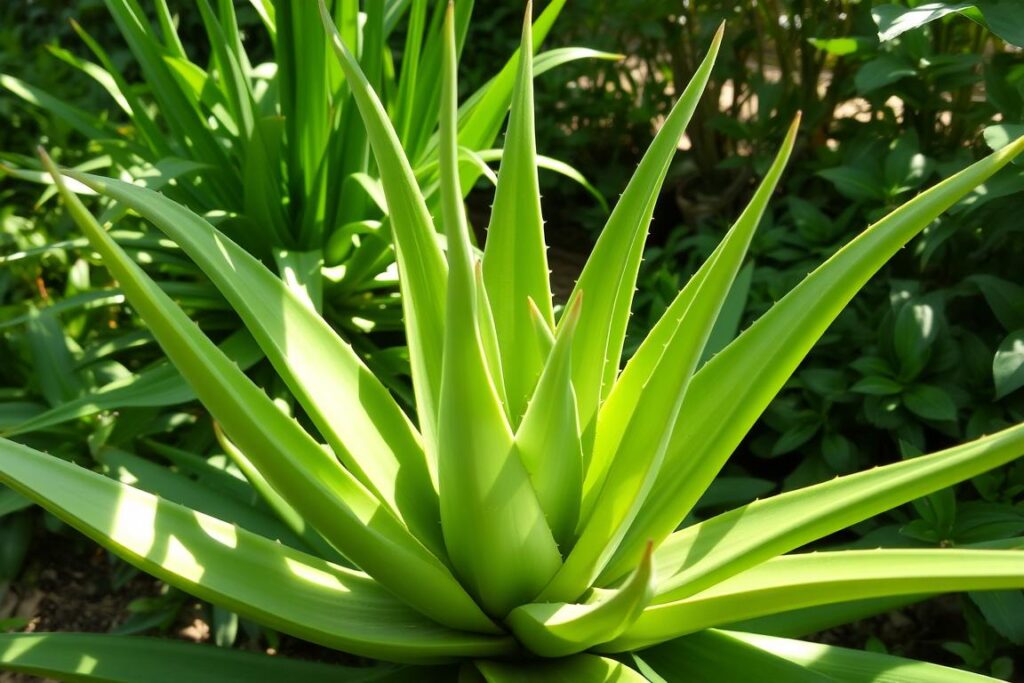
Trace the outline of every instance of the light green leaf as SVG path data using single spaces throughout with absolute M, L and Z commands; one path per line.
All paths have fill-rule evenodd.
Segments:
M 477 296 L 470 243 L 460 184 L 456 126 L 456 63 L 454 13 L 450 4 L 445 23 L 446 34 L 441 105 L 441 168 L 442 208 L 448 243 L 449 280 L 438 437 L 442 529 L 451 560 L 464 583 L 490 614 L 502 615 L 535 596 L 559 567 L 561 558 L 525 468 L 515 448 L 513 435 L 491 376 L 479 328 L 477 306 L 487 301 Z
M 632 625 L 654 596 L 655 582 L 652 563 L 652 553 L 650 547 L 638 568 L 621 588 L 610 590 L 594 589 L 588 600 L 581 604 L 547 603 L 522 605 L 511 612 L 506 621 L 516 638 L 533 652 L 545 657 L 562 657 L 578 653 L 604 642 L 615 639 Z
M 453 631 L 436 624 L 406 606 L 364 574 L 342 568 L 221 521 L 148 494 L 72 464 L 0 438 L 0 480 L 31 499 L 133 565 L 181 589 L 271 627 L 303 639 L 356 654 L 393 661 L 428 662 L 450 656 L 491 656 L 510 651 L 509 639 Z
M 321 17 L 363 119 L 379 169 L 387 201 L 401 278 L 400 279 L 420 425 L 429 455 L 436 456 L 438 400 L 440 393 L 445 317 L 446 265 L 436 238 L 432 219 L 420 192 L 413 172 L 382 104 L 332 22 L 324 2 L 320 0 Z
M 345 556 L 415 607 L 441 622 L 486 631 L 494 628 L 453 577 L 448 569 L 367 489 L 295 421 L 281 412 L 265 393 L 242 373 L 110 238 L 74 194 L 64 187 L 60 174 L 46 155 L 43 160 L 59 185 L 62 196 L 76 222 L 86 234 L 166 353 L 194 388 L 198 397 L 275 489 Z
M 477 661 L 476 666 L 487 683 L 565 683 L 571 681 L 591 683 L 647 683 L 647 679 L 623 663 L 606 658 L 589 655 L 578 655 L 573 657 L 547 661 L 509 663 L 497 661 Z
M 616 376 L 641 257 L 658 190 L 664 181 L 672 158 L 708 80 L 722 39 L 723 27 L 718 32 L 706 56 L 665 122 L 616 205 L 574 290 L 586 292 L 588 302 L 579 322 L 579 343 L 575 345 L 573 359 L 573 384 L 576 389 L 581 423 L 585 434 L 592 433 L 599 404 L 611 390 Z
M 1017 458 L 1024 452 L 1024 424 L 954 448 L 858 473 L 751 503 L 675 533 L 655 554 L 660 579 L 657 603 L 683 599 L 704 590 L 746 569 L 879 513 L 969 478 Z
M 397 667 L 346 667 L 184 643 L 166 639 L 114 636 L 107 634 L 64 633 L 16 633 L 0 635 L 0 669 L 76 683 L 177 683 L 184 679 L 196 683 L 249 683 L 255 680 L 299 680 L 310 683 L 328 683 L 342 679 L 354 683 L 387 683 L 408 680 L 409 670 Z
M 971 672 L 893 656 L 800 641 L 746 633 L 722 631 L 723 635 L 799 665 L 841 683 L 862 683 L 867 680 L 876 683 L 964 683 L 996 683 L 995 679 Z
M 618 554 L 624 558 L 637 557 L 648 540 L 654 540 L 657 547 L 683 520 L 753 424 L 801 362 L 812 346 L 867 280 L 907 242 L 965 194 L 996 172 L 1024 149 L 1024 137 L 926 191 L 868 229 L 833 256 L 697 372 L 684 401 L 662 471 Z M 630 568 L 626 562 L 615 570 L 622 577 Z
M 750 645 L 725 632 L 707 631 L 669 642 L 633 655 L 638 668 L 652 683 L 748 683 L 753 676 L 760 680 L 782 683 L 830 683 L 832 679 Z
M 584 300 L 581 293 L 570 305 L 550 354 L 538 344 L 533 344 L 537 353 L 548 357 L 543 372 L 524 418 L 515 436 L 515 445 L 555 538 L 562 549 L 571 548 L 579 515 L 583 477 L 583 454 L 575 393 L 571 381 L 571 356 L 576 326 Z M 534 317 L 547 329 L 542 313 L 530 308 Z M 532 328 L 529 333 L 534 336 L 537 332 Z M 539 323 L 530 320 L 531 327 Z
M 78 174 L 78 180 L 134 209 L 180 245 L 225 296 L 346 467 L 433 549 L 440 548 L 436 494 L 423 448 L 413 426 L 386 389 L 354 352 L 304 300 L 248 253 L 187 208 L 149 190 L 126 183 Z
M 513 92 L 509 121 L 483 258 L 484 280 L 492 306 L 508 399 L 507 410 L 514 428 L 520 423 L 543 366 L 543 360 L 533 344 L 527 343 L 533 333 L 527 299 L 531 298 L 549 324 L 554 324 L 537 167 L 536 137 L 534 125 L 532 19 L 529 12 L 524 19 L 518 72 Z
M 978 590 L 994 590 L 1024 587 L 1024 552 L 1011 550 L 884 550 L 823 552 L 793 555 L 775 558 L 684 599 L 650 606 L 621 637 L 598 648 L 610 652 L 641 649 L 646 646 L 734 621 L 748 619 L 785 611 L 821 605 L 894 596 Z

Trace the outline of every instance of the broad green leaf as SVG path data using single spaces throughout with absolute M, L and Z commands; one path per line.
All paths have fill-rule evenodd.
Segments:
M 824 676 L 829 680 L 845 683 L 862 683 L 867 680 L 876 683 L 963 683 L 996 683 L 995 679 L 971 672 L 888 655 L 807 642 L 746 633 L 721 631 L 723 635 L 799 665 Z
M 872 16 L 878 27 L 878 36 L 880 41 L 885 42 L 893 39 L 905 32 L 920 27 L 954 13 L 963 12 L 974 8 L 975 4 L 971 2 L 925 2 L 916 7 L 910 8 L 893 4 L 885 4 L 872 8 Z
M 401 276 L 400 280 L 418 409 L 420 427 L 429 455 L 436 457 L 438 400 L 440 392 L 445 317 L 446 265 L 436 238 L 432 219 L 418 187 L 415 177 L 385 110 L 331 20 L 326 7 L 320 0 L 321 17 L 363 119 L 378 166 L 387 201 Z
M 723 26 L 717 33 L 708 53 L 679 99 L 616 205 L 573 292 L 586 291 L 587 307 L 582 312 L 579 324 L 579 344 L 575 345 L 573 359 L 573 383 L 577 393 L 581 423 L 585 434 L 592 430 L 598 407 L 611 390 L 617 371 L 642 252 L 658 191 L 664 181 L 672 158 L 709 78 L 722 38 Z
M 548 358 L 522 423 L 515 434 L 515 445 L 555 538 L 564 552 L 571 548 L 579 515 L 583 477 L 583 454 L 575 393 L 571 381 L 571 357 L 575 331 L 584 297 L 579 294 L 570 306 L 550 354 L 538 344 L 533 344 L 537 353 Z M 530 308 L 531 313 L 547 328 L 542 314 Z M 529 338 L 521 343 L 531 344 Z M 537 323 L 529 320 L 531 327 Z M 536 335 L 532 328 L 528 333 Z
M 1024 424 L 944 451 L 876 468 L 751 503 L 675 533 L 655 554 L 659 575 L 658 604 L 691 596 L 764 561 L 892 508 L 974 476 L 1015 459 L 1024 453 Z
M 342 568 L 221 521 L 119 483 L 78 466 L 0 438 L 0 480 L 31 499 L 133 565 L 189 593 L 229 609 L 258 622 L 306 640 L 364 656 L 393 661 L 428 662 L 450 656 L 489 656 L 510 652 L 509 639 L 454 631 L 436 624 L 406 606 L 364 574 Z M 420 590 L 434 590 L 425 583 Z
M 93 392 L 59 403 L 54 407 L 4 432 L 5 436 L 10 436 L 38 431 L 105 411 L 133 407 L 155 407 L 175 405 L 195 400 L 196 394 L 174 366 L 166 363 L 160 363 L 129 377 L 109 383 Z M 262 358 L 262 354 L 250 336 L 243 331 L 232 335 L 220 345 L 221 351 L 245 371 Z
M 772 166 L 751 201 L 719 247 L 671 304 L 624 370 L 598 415 L 594 455 L 585 476 L 583 519 L 588 526 L 574 552 L 582 547 L 595 520 L 605 519 L 603 558 L 594 568 L 600 573 L 623 537 L 658 474 L 690 382 L 721 309 L 740 270 L 750 243 L 792 151 L 799 125 L 797 116 Z M 610 514 L 615 506 L 623 507 L 616 520 Z M 632 492 L 625 484 L 634 479 Z
M 957 407 L 948 394 L 941 389 L 932 385 L 924 384 L 917 384 L 908 389 L 901 397 L 904 404 L 911 412 L 927 420 L 942 421 L 955 421 L 957 416 Z
M 834 679 L 814 672 L 771 653 L 765 652 L 734 637 L 725 631 L 706 631 L 672 641 L 632 655 L 638 669 L 653 683 L 746 683 L 753 679 L 783 683 L 829 683 Z
M 655 584 L 650 548 L 638 568 L 621 588 L 610 590 L 594 589 L 586 602 L 581 604 L 545 603 L 522 605 L 511 611 L 506 621 L 516 638 L 533 652 L 545 657 L 562 657 L 577 653 L 618 637 L 621 633 L 632 631 L 631 626 L 654 596 Z
M 509 121 L 483 258 L 484 280 L 492 306 L 508 400 L 507 410 L 514 428 L 520 423 L 543 366 L 543 360 L 533 344 L 527 343 L 533 332 L 527 299 L 531 297 L 549 324 L 554 325 L 548 263 L 540 201 L 534 116 L 532 38 L 532 3 L 528 3 L 523 28 L 518 72 L 513 92 Z
M 407 679 L 408 669 L 386 666 L 359 668 L 319 663 L 193 644 L 167 639 L 115 636 L 107 634 L 67 633 L 13 633 L 0 635 L 0 669 L 75 683 L 177 683 L 184 679 L 196 683 L 249 683 L 255 680 L 299 680 L 310 683 L 326 683 L 342 680 L 358 683 L 388 683 Z
M 252 256 L 185 207 L 151 191 L 127 183 L 76 174 L 79 181 L 129 206 L 174 240 L 195 261 L 227 299 L 346 467 L 410 526 L 411 530 L 435 550 L 440 548 L 436 494 L 422 446 L 413 426 L 383 385 L 359 359 L 356 353 L 307 304 Z
M 1024 553 L 1019 551 L 981 550 L 884 550 L 823 552 L 792 555 L 775 558 L 684 599 L 650 606 L 621 637 L 600 647 L 604 652 L 633 650 L 734 621 L 753 618 L 784 611 L 821 605 L 894 596 L 977 590 L 994 590 L 1024 587 Z
M 1000 345 L 993 359 L 993 374 L 996 391 L 996 398 L 1000 399 L 1024 386 L 1024 329 L 1011 333 Z
M 446 38 L 441 105 L 441 178 L 443 218 L 448 238 L 449 279 L 439 426 L 439 473 L 442 527 L 450 558 L 461 578 L 489 613 L 500 616 L 535 596 L 558 568 L 561 558 L 522 460 L 516 452 L 512 430 L 500 403 L 481 338 L 476 307 L 486 301 L 477 297 L 472 253 L 459 178 L 456 121 L 456 60 L 454 14 L 450 4 L 445 23 Z
M 523 662 L 479 661 L 475 665 L 487 683 L 560 683 L 572 681 L 591 683 L 647 683 L 647 679 L 623 663 L 610 659 L 589 655 L 577 655 L 577 656 L 546 661 Z
M 636 559 L 649 539 L 657 545 L 684 519 L 752 425 L 789 378 L 815 342 L 868 279 L 907 242 L 974 187 L 983 182 L 1024 149 L 1024 137 L 926 191 L 864 232 L 811 274 L 734 341 L 697 371 L 682 407 L 662 471 L 618 553 L 622 561 L 613 572 L 622 577 L 629 569 L 629 558 Z
M 74 343 L 66 334 L 51 307 L 40 310 L 34 308 L 30 308 L 26 328 L 26 337 L 33 362 L 33 371 L 42 395 L 51 406 L 59 406 L 80 396 L 85 391 L 85 385 L 75 369 L 71 350 Z
M 857 72 L 854 80 L 857 90 L 861 94 L 866 94 L 892 84 L 904 78 L 916 76 L 917 70 L 913 64 L 904 57 L 888 54 L 883 54 L 862 65 Z M 841 188 L 843 183 L 851 187 L 855 187 L 860 184 L 860 180 L 854 173 L 863 171 L 847 167 L 823 171 L 821 175 L 835 181 Z M 882 199 L 873 182 L 865 183 L 866 190 L 863 198 Z M 838 175 L 838 171 L 845 171 L 843 176 Z M 832 178 L 828 175 L 829 171 L 833 172 Z
M 494 628 L 439 559 L 430 553 L 388 509 L 295 421 L 281 412 L 265 393 L 243 374 L 153 282 L 115 244 L 73 193 L 63 186 L 62 177 L 45 154 L 43 158 L 59 186 L 62 196 L 76 222 L 86 234 L 166 353 L 194 388 L 198 397 L 275 489 L 327 539 L 347 557 L 410 604 L 442 623 L 485 631 Z

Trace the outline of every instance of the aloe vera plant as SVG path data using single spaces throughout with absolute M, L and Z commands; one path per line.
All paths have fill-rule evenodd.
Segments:
M 827 261 L 719 354 L 697 369 L 702 350 L 795 141 L 797 121 L 747 208 L 623 369 L 619 362 L 636 275 L 656 195 L 715 61 L 721 30 L 618 202 L 568 303 L 556 317 L 549 288 L 537 178 L 529 49 L 519 64 L 488 240 L 480 259 L 468 239 L 457 137 L 455 11 L 445 19 L 439 149 L 440 210 L 435 223 L 393 124 L 321 2 L 321 17 L 365 124 L 380 173 L 393 228 L 417 405 L 415 422 L 317 313 L 260 262 L 194 212 L 149 189 L 45 163 L 68 209 L 161 345 L 222 428 L 225 448 L 300 540 L 289 544 L 179 505 L 10 441 L 0 441 L 0 479 L 143 570 L 178 587 L 288 634 L 395 665 L 349 669 L 156 641 L 67 634 L 0 635 L 0 667 L 74 680 L 342 680 L 627 681 L 979 681 L 987 678 L 934 665 L 784 638 L 940 592 L 1024 587 L 1024 541 L 973 549 L 794 552 L 845 527 L 1014 459 L 1024 452 L 1024 424 L 947 450 L 781 494 L 676 530 L 748 429 L 825 329 L 873 272 L 936 217 L 1024 150 L 1024 138 L 961 171 L 880 220 Z M 286 415 L 140 269 L 73 193 L 77 187 L 108 195 L 152 222 L 194 260 L 227 299 L 304 410 L 301 421 Z M 447 237 L 445 251 L 433 235 L 439 226 Z M 524 22 L 523 45 L 531 45 L 530 20 Z

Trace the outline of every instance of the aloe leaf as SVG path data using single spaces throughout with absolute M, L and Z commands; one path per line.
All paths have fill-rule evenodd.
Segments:
M 980 184 L 1024 150 L 1024 137 L 916 197 L 862 233 L 804 280 L 697 373 L 679 415 L 663 469 L 620 550 L 612 573 L 624 574 L 629 569 L 628 559 L 637 557 L 648 539 L 658 543 L 674 530 L 704 492 L 743 437 L 821 335 L 861 287 L 900 248 L 970 190 Z
M 792 126 L 767 176 L 722 245 L 688 287 L 683 290 L 617 383 L 599 413 L 593 457 L 585 479 L 581 538 L 567 561 L 562 586 L 553 585 L 549 590 L 569 590 L 572 581 L 589 583 L 601 572 L 628 529 L 659 472 L 692 377 L 724 303 L 743 262 L 752 237 L 792 151 L 800 118 Z
M 565 313 L 566 319 L 549 354 L 536 343 L 536 353 L 548 357 L 533 397 L 515 437 L 516 447 L 556 541 L 566 554 L 574 540 L 574 532 L 579 518 L 580 498 L 583 476 L 583 454 L 575 393 L 572 386 L 571 357 L 576 327 L 584 297 L 579 294 Z M 540 324 L 547 325 L 540 313 L 529 308 L 533 315 L 540 315 Z M 528 329 L 529 335 L 536 335 L 535 330 Z M 530 344 L 531 340 L 526 338 L 522 344 Z M 528 319 L 531 328 L 535 323 Z
M 656 604 L 691 596 L 764 561 L 887 510 L 974 476 L 1015 459 L 1024 453 L 1024 424 L 933 454 L 869 470 L 751 503 L 675 533 L 655 553 L 660 579 Z
M 184 679 L 197 683 L 248 683 L 254 680 L 300 680 L 310 683 L 327 683 L 342 680 L 358 683 L 388 683 L 407 679 L 411 672 L 402 667 L 384 666 L 359 668 L 305 661 L 155 638 L 114 636 L 106 634 L 66 633 L 15 633 L 0 635 L 0 669 L 47 678 L 77 683 L 176 683 Z
M 532 50 L 532 2 L 528 2 L 523 28 L 518 72 L 513 92 L 506 139 L 485 246 L 483 264 L 484 281 L 492 304 L 509 403 L 508 408 L 514 427 L 519 424 L 544 362 L 532 344 L 526 343 L 533 331 L 526 299 L 531 297 L 548 323 L 554 325 L 551 299 L 550 282 L 540 202 L 534 117 Z
M 652 549 L 649 548 L 638 568 L 622 587 L 612 590 L 595 589 L 589 600 L 582 604 L 544 603 L 523 605 L 513 610 L 505 620 L 515 637 L 533 652 L 545 657 L 562 657 L 581 652 L 601 643 L 615 639 L 624 632 L 632 632 L 631 626 L 641 614 L 654 596 L 655 580 L 652 559 Z
M 148 189 L 113 180 L 75 174 L 76 179 L 135 210 L 177 243 L 210 278 L 233 307 L 347 469 L 408 524 L 412 530 L 435 549 L 441 546 L 437 522 L 439 515 L 435 491 L 425 454 L 414 427 L 382 384 L 316 312 L 252 256 L 190 210 Z
M 479 661 L 474 664 L 487 683 L 562 683 L 568 681 L 585 681 L 589 683 L 647 683 L 647 679 L 623 663 L 611 659 L 590 655 L 577 655 L 577 656 L 548 661 L 509 663 L 497 661 Z
M 137 488 L 196 511 L 239 526 L 263 537 L 279 541 L 293 548 L 307 552 L 311 550 L 298 536 L 278 520 L 229 496 L 223 496 L 199 482 L 193 480 L 168 468 L 116 448 L 104 447 L 95 454 L 96 459 L 103 467 L 103 473 L 121 483 Z
M 637 667 L 649 680 L 674 683 L 684 681 L 698 683 L 747 683 L 754 675 L 755 679 L 783 683 L 831 683 L 835 680 L 770 652 L 766 652 L 727 633 L 718 631 L 706 631 L 669 642 L 632 655 Z
M 271 627 L 312 642 L 369 657 L 393 661 L 428 662 L 452 656 L 490 656 L 509 651 L 511 642 L 504 638 L 453 631 L 435 623 L 406 606 L 364 574 L 342 568 L 234 526 L 125 485 L 75 465 L 0 438 L 0 481 L 31 499 L 133 565 L 189 593 Z
M 283 414 L 263 392 L 209 340 L 185 314 L 124 254 L 63 182 L 63 178 L 46 155 L 42 155 L 75 221 L 87 236 L 169 357 L 192 385 L 200 399 L 273 487 L 343 554 L 413 606 L 444 624 L 486 631 L 494 628 L 450 573 L 447 567 L 424 547 L 394 515 L 291 418 Z
M 996 679 L 968 671 L 882 654 L 801 641 L 739 632 L 718 631 L 718 633 L 735 641 L 755 647 L 762 651 L 787 660 L 841 683 L 861 683 L 867 680 L 877 683 L 905 683 L 910 680 L 916 683 L 997 683 Z
M 581 420 L 585 432 L 591 432 L 599 404 L 608 395 L 617 373 L 641 257 L 657 194 L 667 174 L 671 159 L 709 79 L 722 40 L 723 28 L 719 29 L 706 56 L 674 107 L 617 203 L 573 291 L 587 291 L 588 304 L 580 320 L 579 336 L 581 343 L 574 348 L 573 369 Z
M 980 590 L 994 590 L 1024 587 L 1024 552 L 991 550 L 885 550 L 808 553 L 775 558 L 684 599 L 650 606 L 621 637 L 600 647 L 604 651 L 614 652 L 638 649 L 684 635 L 731 622 L 794 609 L 851 601 L 897 596 Z
M 171 365 L 163 363 L 144 370 L 130 377 L 112 382 L 93 392 L 61 402 L 54 407 L 2 433 L 7 437 L 38 431 L 105 411 L 129 407 L 155 407 L 181 404 L 196 399 L 195 393 L 178 371 Z M 220 345 L 221 351 L 242 369 L 248 369 L 263 357 L 259 349 L 250 336 L 243 331 L 231 336 Z
M 399 268 L 402 275 L 400 279 L 420 425 L 429 455 L 436 452 L 436 431 L 445 321 L 446 264 L 437 241 L 432 219 L 416 182 L 415 177 L 386 112 L 330 18 L 325 5 L 320 1 L 321 17 L 363 119 L 378 166 L 387 201 Z
M 522 461 L 515 451 L 513 435 L 490 374 L 478 324 L 476 282 L 473 271 L 472 252 L 458 175 L 458 154 L 456 136 L 456 64 L 454 14 L 450 5 L 445 24 L 445 47 L 441 109 L 441 143 L 442 208 L 448 242 L 449 280 L 439 427 L 439 474 L 442 528 L 451 559 L 462 580 L 490 614 L 502 615 L 536 595 L 557 569 L 561 559 Z

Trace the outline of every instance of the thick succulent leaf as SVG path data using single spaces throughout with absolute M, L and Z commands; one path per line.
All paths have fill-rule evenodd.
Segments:
M 726 633 L 717 631 L 706 631 L 672 641 L 632 655 L 637 667 L 651 681 L 662 683 L 747 683 L 753 679 L 783 683 L 830 683 L 833 679 L 753 646 Z
M 631 420 L 639 413 L 642 419 L 648 419 L 644 403 L 659 399 L 644 389 L 659 370 L 667 349 L 682 337 L 695 335 L 695 313 L 699 308 L 693 305 L 699 294 L 704 297 L 719 297 L 723 303 L 726 295 L 735 280 L 753 237 L 792 151 L 800 121 L 799 115 L 794 121 L 773 164 L 748 205 L 719 246 L 680 292 L 627 364 L 599 412 L 594 453 L 587 472 L 584 509 L 588 513 L 594 503 Z M 709 288 L 708 282 L 718 285 Z
M 440 549 L 437 497 L 425 453 L 415 428 L 378 378 L 362 362 L 357 355 L 306 302 L 261 263 L 195 213 L 153 191 L 127 183 L 75 173 L 75 179 L 137 211 L 172 239 L 195 261 L 227 299 L 327 441 L 346 467 L 434 550 Z
M 545 362 L 533 344 L 527 343 L 533 331 L 527 299 L 531 297 L 548 323 L 554 325 L 548 265 L 540 201 L 534 116 L 532 35 L 532 3 L 528 2 L 521 43 L 518 74 L 513 92 L 509 121 L 484 253 L 483 266 L 484 280 L 492 305 L 509 403 L 507 409 L 514 427 L 519 424 Z
M 427 662 L 454 656 L 488 656 L 510 651 L 509 639 L 454 631 L 438 625 L 408 607 L 366 575 L 340 567 L 236 527 L 13 442 L 0 439 L 0 481 L 18 491 L 135 566 L 187 592 L 291 635 L 355 654 L 394 661 Z M 422 583 L 420 590 L 434 590 Z
M 515 450 L 513 436 L 491 375 L 478 323 L 477 307 L 487 301 L 477 296 L 472 253 L 458 172 L 456 117 L 456 57 L 453 7 L 449 6 L 445 24 L 445 47 L 441 109 L 441 170 L 442 208 L 448 243 L 449 281 L 438 438 L 442 529 L 451 560 L 463 581 L 488 612 L 499 617 L 535 596 L 558 568 L 561 558 L 523 463 Z
M 537 352 L 547 356 L 547 361 L 529 406 L 515 437 L 516 447 L 556 540 L 565 553 L 571 548 L 578 519 L 583 476 L 583 453 L 575 393 L 572 384 L 571 357 L 575 331 L 584 297 L 579 294 L 566 311 L 566 319 L 550 352 L 528 338 L 521 343 L 534 346 Z M 535 323 L 531 318 L 528 334 L 536 336 Z M 544 315 L 530 307 L 528 311 L 534 316 Z M 538 323 L 549 330 L 541 316 Z
M 748 568 L 887 510 L 972 477 L 1024 455 L 1024 424 L 941 452 L 850 475 L 752 503 L 675 533 L 655 553 L 660 578 L 656 603 L 682 599 L 706 589 Z
M 131 407 L 156 407 L 181 404 L 196 399 L 195 392 L 172 364 L 161 363 L 122 380 L 116 380 L 91 393 L 61 403 L 3 433 L 6 437 L 38 431 L 105 411 Z M 249 368 L 263 357 L 259 348 L 248 334 L 243 331 L 229 337 L 219 347 L 224 354 L 244 370 Z
M 433 222 L 411 168 L 385 110 L 330 18 L 324 3 L 320 0 L 321 17 L 363 119 L 378 166 L 387 201 L 401 278 L 400 279 L 420 425 L 430 455 L 436 454 L 436 428 L 441 379 L 445 316 L 446 264 L 437 240 Z
M 0 635 L 0 669 L 4 670 L 75 683 L 177 683 L 182 680 L 198 683 L 248 683 L 255 680 L 299 680 L 310 683 L 329 683 L 340 680 L 356 683 L 384 683 L 406 680 L 412 673 L 406 668 L 384 666 L 360 668 L 325 664 L 163 639 L 78 633 L 14 633 Z
M 706 56 L 666 120 L 616 205 L 573 292 L 586 291 L 588 304 L 580 320 L 579 344 L 574 348 L 573 369 L 581 420 L 585 433 L 591 431 L 599 404 L 611 389 L 617 372 L 642 252 L 658 192 L 667 174 L 672 157 L 709 79 L 722 38 L 720 28 Z
M 720 583 L 689 598 L 650 606 L 620 638 L 598 649 L 613 652 L 634 650 L 684 635 L 731 622 L 789 610 L 827 604 L 903 595 L 979 590 L 994 590 L 1024 587 L 1024 552 L 991 550 L 886 550 L 809 553 L 775 558 Z
M 680 296 L 683 304 L 666 312 L 667 324 L 662 328 L 665 338 L 656 338 L 657 346 L 644 351 L 636 371 L 615 384 L 623 386 L 621 399 L 613 403 L 611 396 L 601 410 L 593 458 L 585 480 L 580 538 L 558 577 L 546 591 L 547 596 L 574 592 L 592 583 L 604 569 L 634 519 L 659 472 L 688 388 L 720 311 L 740 269 L 748 247 L 771 194 L 782 173 L 794 143 L 798 121 L 794 123 L 766 179 L 724 243 L 722 249 L 716 252 L 692 289 L 685 289 Z
M 298 536 L 278 520 L 256 508 L 224 495 L 164 466 L 144 459 L 120 449 L 104 447 L 95 454 L 104 474 L 122 483 L 156 495 L 164 499 L 232 524 L 272 540 L 276 540 L 306 553 L 311 550 Z
M 648 539 L 658 544 L 674 530 L 703 493 L 755 421 L 785 383 L 819 337 L 861 287 L 893 254 L 949 207 L 1024 151 L 1024 137 L 916 197 L 865 231 L 827 261 L 696 373 L 673 433 L 664 467 L 612 565 L 620 576 L 629 570 L 629 558 L 637 558 Z
M 746 633 L 721 631 L 723 635 L 799 665 L 841 683 L 862 683 L 866 681 L 877 683 L 996 683 L 996 679 L 976 673 L 878 653 L 861 651 L 807 642 Z
M 550 603 L 527 604 L 516 608 L 507 617 L 506 622 L 519 642 L 528 647 L 530 651 L 545 657 L 562 657 L 581 652 L 594 646 L 615 639 L 630 628 L 654 596 L 655 585 L 651 550 L 649 549 L 640 566 L 622 587 L 612 590 L 594 589 L 589 600 L 582 604 Z
M 599 683 L 647 683 L 648 679 L 621 662 L 591 655 L 578 655 L 573 657 L 549 661 L 519 662 L 479 661 L 475 665 L 487 683 L 565 683 L 574 682 Z
M 369 491 L 295 421 L 281 412 L 265 393 L 225 356 L 111 239 L 74 194 L 64 187 L 61 175 L 44 154 L 45 160 L 75 221 L 85 233 L 159 343 L 210 412 L 271 485 L 327 539 L 347 557 L 409 603 L 439 621 L 457 628 L 491 630 L 495 629 L 442 563 Z

